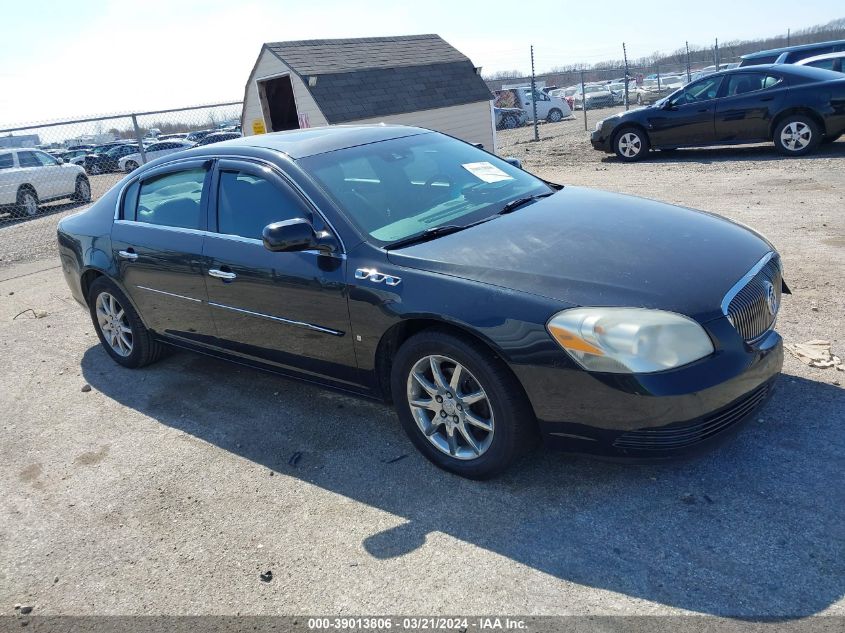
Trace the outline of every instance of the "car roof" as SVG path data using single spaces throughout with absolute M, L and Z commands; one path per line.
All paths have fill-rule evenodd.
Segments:
M 746 60 L 746 59 L 751 60 L 772 55 L 778 55 L 787 52 L 800 51 L 832 45 L 845 44 L 845 40 L 835 40 L 831 41 L 828 41 L 809 44 L 790 46 L 766 50 L 748 54 L 741 56 L 741 59 Z
M 845 58 L 845 51 L 840 51 L 836 52 L 827 53 L 810 57 L 800 60 L 793 65 L 802 66 L 807 64 L 811 62 L 820 61 L 830 59 Z
M 278 151 L 296 159 L 346 148 L 431 132 L 425 129 L 396 125 L 375 124 L 348 126 L 340 125 L 310 128 L 242 137 L 224 141 L 226 147 L 252 147 L 269 149 Z M 196 154 L 217 152 L 222 143 L 205 145 L 190 151 Z

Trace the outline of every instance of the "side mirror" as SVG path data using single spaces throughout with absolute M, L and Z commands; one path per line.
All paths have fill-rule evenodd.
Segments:
M 515 167 L 522 169 L 522 164 L 521 160 L 515 157 L 509 156 L 503 158 L 504 161 L 510 164 Z
M 65 162 L 63 158 L 59 157 L 56 158 L 58 164 L 63 164 Z
M 472 143 L 473 146 L 479 149 L 484 149 L 484 145 L 481 143 Z
M 268 225 L 263 229 L 262 236 L 265 248 L 274 252 L 292 252 L 316 249 L 328 254 L 336 251 L 337 245 L 333 236 L 325 231 L 317 233 L 311 223 L 307 219 L 301 218 L 292 219 L 273 223 Z

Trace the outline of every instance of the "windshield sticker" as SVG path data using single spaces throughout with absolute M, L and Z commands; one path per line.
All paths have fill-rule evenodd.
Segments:
M 488 183 L 498 182 L 508 180 L 513 180 L 514 178 L 492 164 L 488 162 L 485 161 L 463 164 L 462 167 L 481 180 Z

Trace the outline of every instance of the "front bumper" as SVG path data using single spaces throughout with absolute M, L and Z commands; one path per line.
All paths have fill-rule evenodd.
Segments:
M 615 458 L 664 459 L 707 446 L 741 426 L 769 399 L 783 362 L 782 338 L 772 330 L 754 349 L 749 348 L 744 359 L 711 358 L 676 370 L 647 375 L 597 375 L 569 368 L 527 368 L 517 371 L 533 405 L 544 440 L 548 445 L 571 452 L 595 454 Z
M 611 153 L 609 138 L 604 135 L 602 129 L 592 131 L 590 138 L 590 142 L 595 150 L 602 151 L 607 153 Z

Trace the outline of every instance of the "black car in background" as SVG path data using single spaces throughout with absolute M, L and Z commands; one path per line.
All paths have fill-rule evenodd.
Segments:
M 782 290 L 780 257 L 768 240 L 750 230 L 712 215 L 638 198 L 548 183 L 466 142 L 418 128 L 382 125 L 320 128 L 254 136 L 174 153 L 139 167 L 84 212 L 60 220 L 58 234 L 62 271 L 74 297 L 89 311 L 101 343 L 114 362 L 134 369 L 156 361 L 165 343 L 392 402 L 411 441 L 435 464 L 464 476 L 480 478 L 499 473 L 540 436 L 566 450 L 626 457 L 662 458 L 705 445 L 747 419 L 767 400 L 782 364 L 782 342 L 774 327 Z
M 828 53 L 845 51 L 845 40 L 837 40 L 810 44 L 785 47 L 748 54 L 741 57 L 740 67 L 774 63 L 793 64 L 803 59 L 810 57 Z
M 119 170 L 119 160 L 125 156 L 139 152 L 138 143 L 120 143 L 103 147 L 100 151 L 86 155 L 83 164 L 85 169 L 88 174 L 93 175 Z
M 836 140 L 845 130 L 845 77 L 840 73 L 803 66 L 778 64 L 737 68 L 709 75 L 691 83 L 649 107 L 628 111 L 598 122 L 590 138 L 594 149 L 615 154 L 624 161 L 635 161 L 646 157 L 650 149 L 674 149 L 680 147 L 755 143 L 772 141 L 779 152 L 787 156 L 800 156 L 810 153 L 822 142 Z
M 240 138 L 242 134 L 238 132 L 214 132 L 206 135 L 197 142 L 198 147 L 224 141 Z

